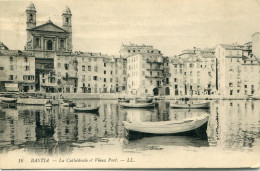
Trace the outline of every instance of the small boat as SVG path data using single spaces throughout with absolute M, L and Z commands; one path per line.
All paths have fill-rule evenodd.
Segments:
M 2 98 L 2 102 L 7 103 L 16 103 L 17 99 L 10 96 L 5 96 Z
M 57 100 L 52 100 L 52 105 L 54 106 L 58 106 L 59 105 L 59 101 Z
M 121 106 L 128 108 L 149 108 L 154 107 L 154 103 L 122 103 Z
M 76 106 L 76 103 L 71 100 L 64 100 L 63 99 L 64 103 L 68 103 L 69 105 L 69 107 L 72 107 Z
M 172 108 L 176 108 L 191 109 L 195 109 L 208 108 L 206 109 L 210 108 L 210 103 L 208 102 L 204 103 L 200 103 L 188 104 L 179 104 L 175 103 L 170 106 Z
M 260 96 L 257 96 L 255 95 L 251 97 L 253 100 L 260 100 Z
M 73 107 L 74 111 L 77 112 L 89 112 L 98 113 L 99 111 L 99 106 L 97 107 Z
M 127 130 L 132 131 L 145 133 L 156 134 L 174 134 L 186 132 L 194 130 L 204 125 L 208 120 L 208 114 L 206 114 L 198 117 L 192 118 L 188 118 L 178 121 L 170 121 L 150 122 L 138 122 L 132 123 L 124 121 L 123 122 L 124 125 Z
M 70 103 L 65 103 L 61 104 L 61 107 L 70 107 L 69 104 Z
M 153 100 L 153 98 L 139 98 L 135 100 L 137 101 L 135 102 L 144 103 L 151 103 Z
M 118 98 L 118 102 L 126 102 L 126 103 L 130 102 L 130 99 L 120 98 Z
M 29 98 L 29 96 L 25 94 L 21 94 L 17 96 L 20 98 Z
M 51 108 L 52 106 L 52 100 L 51 102 L 50 100 L 46 102 L 45 105 L 46 108 Z

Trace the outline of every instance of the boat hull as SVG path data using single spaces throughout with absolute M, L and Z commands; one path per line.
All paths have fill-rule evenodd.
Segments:
M 260 100 L 260 96 L 252 96 L 252 99 L 255 100 Z
M 7 103 L 16 103 L 17 99 L 13 98 L 5 98 L 5 96 L 2 100 L 2 102 Z
M 208 122 L 205 122 L 203 125 L 193 130 L 184 132 L 168 134 L 156 134 L 148 133 L 133 131 L 125 129 L 125 138 L 129 140 L 136 140 L 141 139 L 147 137 L 164 136 L 176 136 L 181 137 L 179 136 L 195 137 L 201 140 L 208 140 L 207 132 L 207 128 Z
M 122 107 L 129 108 L 153 108 L 154 107 L 154 103 L 137 103 L 133 104 L 129 103 L 125 103 L 121 104 Z
M 124 121 L 123 122 L 126 129 L 132 131 L 147 133 L 154 134 L 173 134 L 185 132 L 190 131 L 196 129 L 200 127 L 208 121 L 208 114 L 207 116 L 199 118 L 198 118 L 195 120 L 190 120 L 192 119 L 186 120 L 184 120 L 180 122 L 167 121 L 155 122 L 145 122 L 131 123 Z
M 90 109 L 82 108 L 73 107 L 74 111 L 76 112 L 80 112 L 93 113 L 98 113 L 99 112 L 99 108 L 94 108 Z
M 210 108 L 210 103 L 201 103 L 199 104 L 173 104 L 172 103 L 171 108 L 175 108 L 190 109 L 206 109 Z
M 127 103 L 131 101 L 128 99 L 119 99 L 118 102 L 126 102 Z

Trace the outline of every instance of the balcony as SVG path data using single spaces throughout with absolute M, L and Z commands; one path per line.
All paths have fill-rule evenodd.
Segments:
M 146 70 L 152 70 L 157 71 L 155 70 L 159 71 L 162 71 L 163 70 L 163 66 L 149 67 L 151 66 L 147 67 L 146 66 Z
M 157 75 L 146 75 L 145 78 L 163 78 L 163 75 L 161 74 Z
M 165 78 L 166 77 L 171 77 L 171 73 L 167 73 L 169 72 L 163 74 Z

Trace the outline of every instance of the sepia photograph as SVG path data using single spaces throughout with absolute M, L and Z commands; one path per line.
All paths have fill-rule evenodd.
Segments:
M 122 169 L 217 168 L 260 168 L 260 7 L 260 0 L 88 0 L 0 0 L 0 169 Z

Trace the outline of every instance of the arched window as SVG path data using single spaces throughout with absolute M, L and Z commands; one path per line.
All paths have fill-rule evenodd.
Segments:
M 40 40 L 41 39 L 37 38 L 35 40 L 35 45 L 36 47 L 40 47 Z
M 66 18 L 66 24 L 70 23 L 69 22 L 69 18 L 67 16 Z
M 29 21 L 33 21 L 33 15 L 31 13 L 30 16 Z
M 49 40 L 47 42 L 47 50 L 52 50 L 52 42 L 53 41 Z
M 60 41 L 60 48 L 64 48 L 64 40 L 62 38 Z

